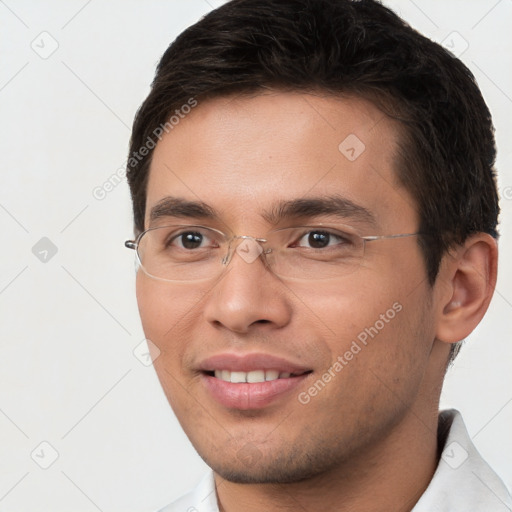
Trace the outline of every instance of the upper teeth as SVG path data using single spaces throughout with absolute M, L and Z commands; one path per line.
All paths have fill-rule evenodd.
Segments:
M 281 378 L 289 378 L 291 374 L 287 372 L 280 372 L 276 370 L 256 370 L 248 372 L 223 370 L 214 370 L 215 377 L 224 381 L 234 383 L 255 383 L 274 380 Z

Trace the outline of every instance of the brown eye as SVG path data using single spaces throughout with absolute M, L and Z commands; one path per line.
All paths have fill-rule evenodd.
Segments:
M 300 238 L 297 245 L 301 247 L 306 247 L 314 249 L 322 249 L 331 246 L 343 244 L 349 242 L 341 236 L 331 232 L 323 230 L 311 230 Z
M 173 241 L 178 241 L 178 245 L 183 248 L 188 249 L 196 249 L 200 247 L 203 241 L 204 237 L 201 233 L 197 232 L 187 232 L 181 234 L 176 237 Z
M 323 232 L 312 232 L 308 234 L 308 242 L 312 248 L 323 248 L 329 245 L 330 239 L 330 234 Z

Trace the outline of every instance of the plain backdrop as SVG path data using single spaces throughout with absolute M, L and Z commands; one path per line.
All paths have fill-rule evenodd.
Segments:
M 123 170 L 134 113 L 148 92 L 158 58 L 181 31 L 220 3 L 212 0 L 87 0 L 52 1 L 0 0 L 0 155 L 1 159 L 0 208 L 0 511 L 153 511 L 172 501 L 195 484 L 207 468 L 182 432 L 144 355 L 144 338 L 135 301 L 133 253 L 122 245 L 132 234 L 131 204 Z M 386 2 L 426 36 L 450 46 L 473 71 L 494 117 L 499 157 L 497 162 L 502 211 L 500 272 L 496 293 L 487 316 L 469 339 L 448 375 L 441 406 L 461 409 L 476 446 L 510 487 L 512 483 L 512 388 L 511 384 L 512 250 L 512 180 L 511 163 L 512 91 L 511 40 L 512 0 L 395 0 Z

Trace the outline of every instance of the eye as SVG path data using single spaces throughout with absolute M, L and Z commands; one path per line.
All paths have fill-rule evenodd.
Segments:
M 197 232 L 187 232 L 179 235 L 173 240 L 181 247 L 187 249 L 195 249 L 201 246 L 202 242 L 203 242 L 204 238 L 202 234 Z
M 205 232 L 197 230 L 190 230 L 186 231 L 182 231 L 181 233 L 175 234 L 168 238 L 166 245 L 167 248 L 174 248 L 190 250 L 208 248 L 215 247 L 217 242 Z
M 341 245 L 350 243 L 349 236 L 345 237 L 341 234 L 336 234 L 332 232 L 324 230 L 314 229 L 316 230 L 311 230 L 302 236 L 298 241 L 296 245 L 302 247 L 308 247 L 314 249 L 322 249 L 331 246 Z

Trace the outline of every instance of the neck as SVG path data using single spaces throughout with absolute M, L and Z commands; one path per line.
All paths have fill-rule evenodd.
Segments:
M 219 507 L 220 512 L 254 512 L 264 510 L 271 512 L 277 512 L 301 509 L 310 512 L 332 510 L 343 512 L 387 512 L 391 510 L 398 512 L 410 512 L 430 482 L 438 462 L 437 429 L 437 408 L 426 413 L 419 414 L 411 410 L 384 440 L 336 466 L 331 471 L 318 475 L 311 479 L 289 484 L 240 484 L 229 482 L 215 474 Z

